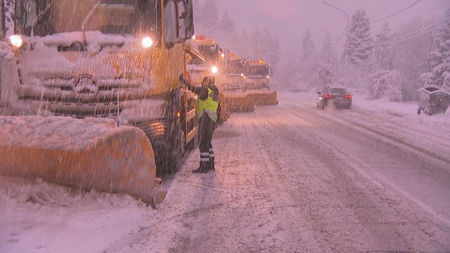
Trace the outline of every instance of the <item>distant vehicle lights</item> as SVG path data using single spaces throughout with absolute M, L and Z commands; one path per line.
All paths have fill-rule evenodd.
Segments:
M 211 69 L 211 73 L 213 74 L 217 74 L 219 70 L 217 66 L 212 66 Z

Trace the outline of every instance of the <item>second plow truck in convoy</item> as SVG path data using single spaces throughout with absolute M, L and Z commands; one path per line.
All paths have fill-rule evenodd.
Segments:
M 188 63 L 187 68 L 195 84 L 196 83 L 200 82 L 202 78 L 208 75 L 213 75 L 216 79 L 216 85 L 220 88 L 221 112 L 221 121 L 227 120 L 230 112 L 235 112 L 254 111 L 254 106 L 250 97 L 239 91 L 234 90 L 235 81 L 234 74 L 229 72 L 230 60 L 229 53 L 220 48 L 219 44 L 214 40 L 203 35 L 195 36 L 190 42 L 192 42 L 192 48 L 197 48 L 201 56 L 200 58 L 194 59 Z M 243 72 L 239 72 L 239 81 L 243 81 Z
M 221 84 L 228 102 L 228 106 L 230 111 L 235 112 L 252 112 L 255 108 L 255 104 L 252 97 L 245 90 L 245 85 L 247 69 L 247 65 L 245 61 L 240 57 L 232 53 L 228 52 L 227 57 L 227 64 L 221 79 L 222 83 Z
M 220 114 L 219 123 L 225 122 L 229 117 L 228 105 L 221 86 L 221 72 L 224 68 L 226 64 L 225 61 L 225 56 L 215 41 L 202 35 L 203 36 L 193 36 L 193 38 L 187 41 L 187 50 L 189 53 L 190 58 L 187 59 L 186 68 L 190 78 L 190 82 L 196 84 L 200 84 L 205 77 L 210 76 L 214 76 L 216 84 L 219 89 L 219 98 L 221 106 L 221 112 Z
M 1 111 L 4 116 L 0 116 L 0 174 L 34 178 L 39 177 L 51 182 L 77 188 L 129 194 L 150 204 L 162 203 L 166 193 L 159 185 L 160 180 L 157 176 L 173 171 L 188 148 L 192 147 L 196 136 L 195 111 L 195 95 L 178 87 L 179 76 L 185 72 L 185 41 L 194 34 L 192 0 L 11 0 L 15 4 L 7 5 L 4 0 L 2 22 L 9 19 L 8 31 L 2 43 L 1 62 Z
M 247 71 L 245 81 L 245 88 L 247 93 L 252 97 L 255 104 L 258 105 L 274 105 L 278 104 L 277 97 L 277 92 L 269 89 L 271 88 L 269 86 L 271 77 L 270 76 L 270 69 L 268 64 L 264 60 L 260 59 L 256 60 L 247 61 Z

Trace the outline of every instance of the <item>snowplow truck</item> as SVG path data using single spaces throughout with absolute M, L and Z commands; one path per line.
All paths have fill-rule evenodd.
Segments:
M 218 45 L 215 41 L 202 35 L 203 36 L 195 36 L 186 43 L 190 53 L 191 58 L 187 59 L 186 68 L 191 81 L 194 84 L 200 84 L 204 77 L 211 76 L 215 77 L 216 84 L 219 89 L 219 98 L 221 105 L 221 111 L 219 120 L 219 124 L 224 122 L 230 117 L 226 99 L 224 95 L 221 83 L 221 70 L 225 67 L 224 55 Z
M 270 69 L 268 64 L 264 60 L 260 59 L 256 60 L 247 61 L 247 71 L 245 81 L 245 89 L 248 94 L 253 98 L 255 105 L 274 105 L 278 104 L 277 96 L 277 92 L 270 89 Z
M 190 72 L 194 79 L 201 77 L 209 72 L 211 72 L 216 78 L 216 83 L 221 91 L 222 103 L 222 111 L 225 109 L 228 118 L 229 112 L 246 112 L 254 110 L 254 106 L 250 96 L 239 91 L 230 91 L 230 80 L 234 78 L 227 71 L 230 61 L 230 53 L 220 47 L 216 41 L 203 35 L 199 36 L 195 36 L 193 40 L 199 51 L 205 60 L 203 64 L 194 61 Z
M 228 52 L 227 57 L 227 64 L 223 74 L 222 72 L 222 87 L 227 100 L 228 107 L 231 112 L 253 112 L 255 109 L 255 104 L 252 96 L 246 92 L 245 86 L 247 69 L 247 65 L 245 60 L 233 53 Z
M 193 147 L 196 135 L 195 112 L 195 95 L 179 87 L 179 76 L 185 72 L 185 41 L 194 34 L 192 0 L 14 0 L 2 1 L 4 36 L 0 53 L 1 98 L 0 109 L 3 116 L 0 120 L 0 173 L 8 176 L 39 177 L 51 182 L 78 188 L 130 194 L 148 203 L 157 204 L 164 199 L 165 191 L 158 187 L 161 175 L 174 171 L 182 160 L 186 150 Z

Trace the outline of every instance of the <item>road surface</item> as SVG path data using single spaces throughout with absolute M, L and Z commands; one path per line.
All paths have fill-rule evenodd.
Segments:
M 213 142 L 216 153 L 216 171 L 201 175 L 191 173 L 199 164 L 199 152 L 192 152 L 181 170 L 163 185 L 169 190 L 168 196 L 152 219 L 143 223 L 142 227 L 110 245 L 108 252 L 393 252 L 450 252 L 450 131 L 441 126 L 423 125 L 418 121 L 405 120 L 401 114 L 371 112 L 355 105 L 351 110 L 319 110 L 315 108 L 314 98 L 304 95 L 280 94 L 278 106 L 258 107 L 254 113 L 233 114 L 230 120 L 216 130 Z

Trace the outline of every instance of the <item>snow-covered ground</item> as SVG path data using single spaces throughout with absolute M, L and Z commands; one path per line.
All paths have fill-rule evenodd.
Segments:
M 423 196 L 415 193 L 414 187 L 421 189 L 421 183 L 414 184 L 415 177 L 395 171 L 395 165 L 387 164 L 376 175 L 362 168 L 372 164 L 384 165 L 377 160 L 383 153 L 376 151 L 372 159 L 358 156 L 358 145 L 352 151 L 352 140 L 338 147 L 339 133 L 346 134 L 346 126 L 330 130 L 323 125 L 332 122 L 362 129 L 355 138 L 371 140 L 374 147 L 385 148 L 395 141 L 394 148 L 385 151 L 401 154 L 396 144 L 431 157 L 425 164 L 448 164 L 450 132 L 450 113 L 429 116 L 416 114 L 417 103 L 394 103 L 355 97 L 351 111 L 322 111 L 315 109 L 315 94 L 281 93 L 278 106 L 258 107 L 253 114 L 236 114 L 217 130 L 213 143 L 216 148 L 218 166 L 215 174 L 198 175 L 190 173 L 198 164 L 198 151 L 193 152 L 177 174 L 162 183 L 169 192 L 165 201 L 155 210 L 128 196 L 92 192 L 88 193 L 49 184 L 40 180 L 32 181 L 14 178 L 0 177 L 0 252 L 196 252 L 200 251 L 233 252 L 358 251 L 450 251 L 449 244 L 443 243 L 449 234 L 450 207 L 444 203 L 448 196 Z M 355 168 L 361 164 L 361 168 L 348 171 L 343 164 L 314 160 L 319 156 L 316 152 L 331 153 L 337 158 L 341 155 Z M 301 129 L 292 136 L 273 136 L 271 131 L 282 127 L 289 131 Z M 316 139 L 322 141 L 309 150 L 305 143 Z M 425 191 L 430 194 L 446 191 L 437 186 Z M 434 165 L 424 171 L 423 179 L 428 181 Z M 436 153 L 426 153 L 430 148 L 437 148 Z M 291 178 L 282 172 L 294 173 Z M 336 171 L 326 166 L 337 166 Z M 296 164 L 308 164 L 307 168 Z

